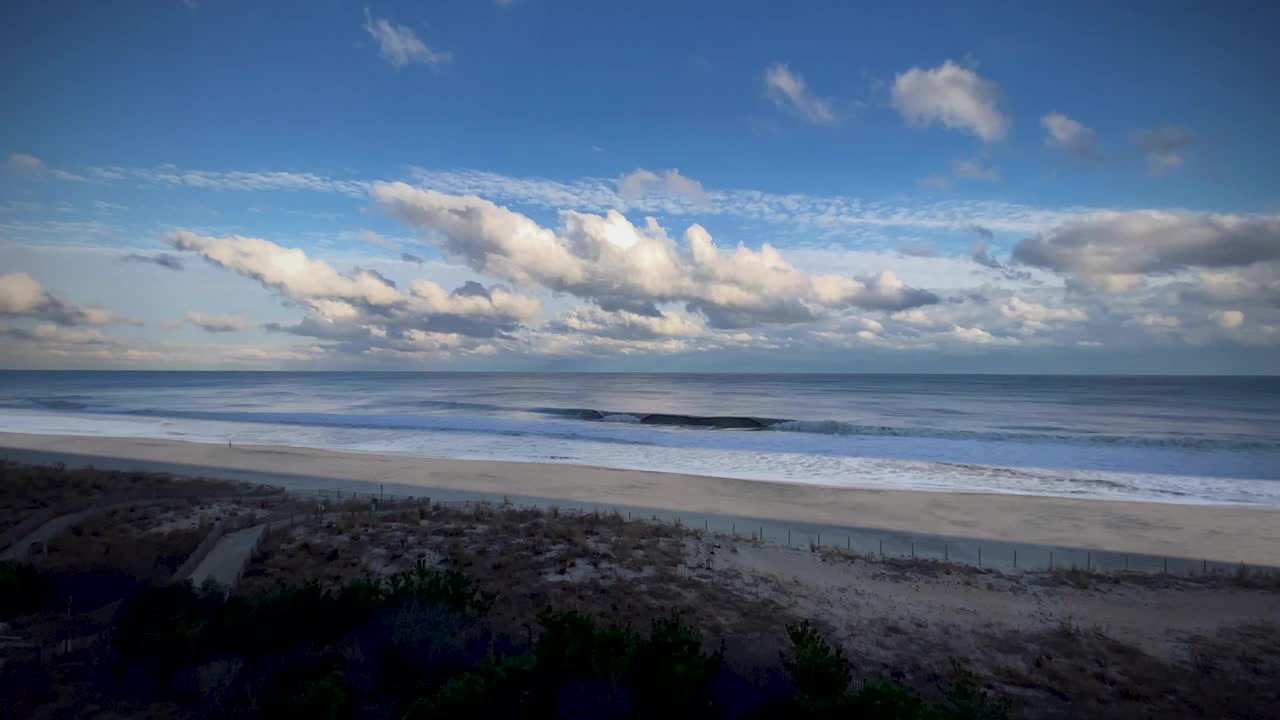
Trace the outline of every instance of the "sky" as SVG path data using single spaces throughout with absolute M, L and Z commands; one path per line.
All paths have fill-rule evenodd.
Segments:
M 0 367 L 177 369 L 1109 373 L 1280 373 L 1280 76 L 1280 52 L 1272 37 L 1280 11 L 1266 3 L 609 3 L 544 0 L 400 2 L 158 0 L 146 3 L 10 2 L 0 15 Z

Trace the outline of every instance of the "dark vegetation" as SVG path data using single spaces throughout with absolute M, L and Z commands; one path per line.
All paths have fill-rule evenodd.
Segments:
M 77 689 L 91 708 L 112 707 L 133 717 L 160 714 L 195 717 L 361 718 L 538 717 L 801 717 L 962 719 L 1004 717 L 1005 710 L 958 671 L 936 704 L 887 679 L 852 687 L 849 662 L 808 623 L 788 627 L 792 645 L 769 684 L 743 693 L 756 679 L 739 676 L 697 630 L 675 612 L 642 629 L 603 623 L 577 610 L 544 609 L 523 638 L 494 634 L 486 619 L 495 597 L 479 590 L 461 573 L 421 568 L 383 580 L 355 580 L 330 589 L 313 582 L 250 598 L 201 593 L 186 585 L 155 586 L 132 595 L 115 609 L 111 631 L 95 651 L 98 666 Z M 28 566 L 3 565 L 0 573 L 6 612 L 26 613 L 59 601 L 46 578 Z M 46 682 L 14 687 L 11 680 L 34 675 L 20 666 L 8 669 L 0 691 L 12 691 L 19 716 L 56 693 Z

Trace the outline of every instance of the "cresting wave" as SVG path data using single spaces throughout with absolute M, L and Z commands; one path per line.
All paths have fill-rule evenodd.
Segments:
M 1210 448 L 1233 449 L 1277 449 L 1280 444 L 1249 440 L 1235 440 L 1193 437 L 1171 437 L 1149 438 L 1136 436 L 1056 433 L 1050 430 L 1035 432 L 1003 431 L 999 432 L 954 430 L 937 428 L 870 425 L 833 420 L 802 420 L 741 416 L 703 416 L 675 414 L 610 412 L 591 409 L 559 408 L 538 408 L 535 412 L 592 421 L 729 430 L 762 430 L 844 436 L 915 437 L 943 439 L 1116 445 L 1142 447 Z
M 919 426 L 874 425 L 835 420 L 805 420 L 748 416 L 707 416 L 667 413 L 645 413 L 577 408 L 522 408 L 470 402 L 415 400 L 399 404 L 426 414 L 342 413 L 203 412 L 172 409 L 103 407 L 82 396 L 57 396 L 31 399 L 17 406 L 36 407 L 48 410 L 198 419 L 352 427 L 493 432 L 501 434 L 546 434 L 552 437 L 573 437 L 571 428 L 561 427 L 538 430 L 527 427 L 505 427 L 493 414 L 526 413 L 579 421 L 719 431 L 760 431 L 798 433 L 823 436 L 918 438 L 1019 443 L 1053 443 L 1073 445 L 1220 450 L 1279 450 L 1280 443 L 1253 439 L 1165 435 L 1157 437 L 1057 431 L 1049 427 L 1031 427 L 1015 430 L 968 430 Z M 609 438 L 613 442 L 646 443 L 638 438 Z

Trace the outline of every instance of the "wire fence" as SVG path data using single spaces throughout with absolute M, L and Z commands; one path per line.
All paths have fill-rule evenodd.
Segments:
M 447 491 L 444 498 L 434 489 L 433 496 L 390 493 L 382 486 L 376 493 L 321 489 L 290 492 L 295 497 L 314 500 L 330 512 L 356 512 L 387 513 L 422 506 L 475 510 L 517 509 L 561 513 L 576 516 L 613 516 L 620 520 L 662 523 L 697 532 L 819 552 L 841 552 L 875 560 L 941 562 L 1007 572 L 1057 571 L 1095 573 L 1137 573 L 1191 577 L 1220 576 L 1280 578 L 1280 567 L 1177 555 L 1160 555 L 894 531 L 877 528 L 846 527 L 729 516 L 712 513 L 690 513 L 632 506 L 611 506 L 527 497 L 461 497 L 464 493 Z

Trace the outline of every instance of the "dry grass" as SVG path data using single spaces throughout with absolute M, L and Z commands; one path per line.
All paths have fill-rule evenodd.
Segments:
M 16 525 L 32 513 L 42 510 L 85 505 L 108 497 L 121 496 L 145 497 L 150 493 L 162 489 L 169 491 L 179 488 L 195 497 L 230 493 L 247 487 L 236 483 L 204 478 L 179 478 L 163 473 L 127 472 L 92 469 L 67 469 L 61 466 L 26 465 L 0 460 L 0 532 Z

